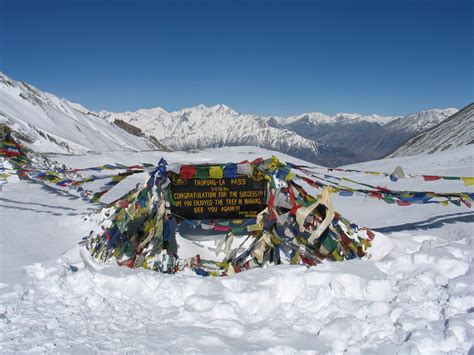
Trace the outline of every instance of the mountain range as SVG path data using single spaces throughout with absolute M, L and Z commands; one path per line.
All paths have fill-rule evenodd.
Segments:
M 143 109 L 133 112 L 118 113 L 105 111 L 93 112 L 83 106 L 41 91 L 29 84 L 10 79 L 7 75 L 0 73 L 0 124 L 6 124 L 16 131 L 28 145 L 40 152 L 75 154 L 116 150 L 190 150 L 224 146 L 256 146 L 278 151 L 315 163 L 327 166 L 335 166 L 374 159 L 386 155 L 417 134 L 437 125 L 459 110 L 453 108 L 429 110 L 402 116 L 361 115 L 344 113 L 331 115 L 314 112 L 288 117 L 264 116 L 239 113 L 224 104 L 208 107 L 201 105 L 176 111 L 169 112 L 162 108 Z
M 217 105 L 212 107 L 198 106 L 170 112 L 161 108 L 143 109 L 133 112 L 117 113 L 102 111 L 97 114 L 112 123 L 125 122 L 156 138 L 170 148 L 180 150 L 200 149 L 210 147 L 253 145 L 286 153 L 305 160 L 327 166 L 334 166 L 375 159 L 387 154 L 415 135 L 441 122 L 456 112 L 454 108 L 429 110 L 403 116 L 389 116 L 349 114 L 343 113 L 331 116 L 316 112 L 287 117 L 262 116 L 239 113 L 226 105 Z

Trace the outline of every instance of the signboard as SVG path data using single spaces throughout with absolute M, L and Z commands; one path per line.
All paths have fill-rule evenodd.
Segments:
M 249 177 L 244 177 L 213 179 L 182 179 L 175 175 L 171 179 L 170 191 L 172 195 L 171 206 L 171 212 L 180 217 L 188 219 L 230 219 L 253 218 L 266 207 L 266 180 L 257 181 Z

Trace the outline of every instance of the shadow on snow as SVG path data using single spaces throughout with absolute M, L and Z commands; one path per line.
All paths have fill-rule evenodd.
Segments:
M 430 229 L 441 228 L 445 224 L 451 224 L 459 222 L 470 223 L 474 223 L 474 212 L 465 212 L 463 213 L 455 213 L 442 215 L 431 217 L 425 220 L 397 225 L 379 228 L 373 228 L 373 230 L 379 232 L 384 233 L 399 232 L 403 231 L 419 229 L 426 230 Z

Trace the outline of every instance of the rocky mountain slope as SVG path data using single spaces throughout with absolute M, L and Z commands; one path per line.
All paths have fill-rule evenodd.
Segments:
M 474 103 L 472 103 L 435 126 L 415 136 L 402 145 L 389 155 L 389 157 L 406 156 L 425 154 L 429 154 L 440 151 L 443 151 L 451 148 L 471 145 L 471 149 L 474 149 Z
M 139 136 L 130 134 L 80 105 L 41 91 L 27 83 L 14 81 L 4 74 L 0 72 L 0 123 L 7 126 L 19 134 L 22 138 L 24 143 L 39 152 L 46 152 L 76 154 L 81 154 L 87 152 L 101 152 L 117 150 L 124 150 L 137 151 L 156 148 L 157 146 L 143 135 Z

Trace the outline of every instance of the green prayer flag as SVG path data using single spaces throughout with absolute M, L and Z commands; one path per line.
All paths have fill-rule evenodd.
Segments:
M 204 179 L 208 179 L 209 177 L 209 167 L 207 166 L 197 166 L 196 172 L 194 177 L 197 178 Z

